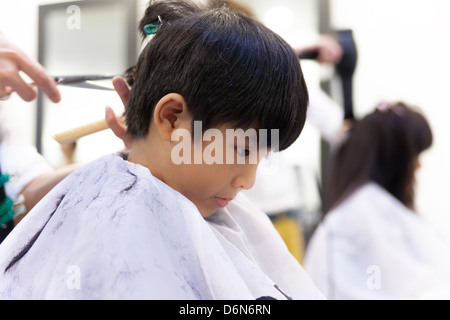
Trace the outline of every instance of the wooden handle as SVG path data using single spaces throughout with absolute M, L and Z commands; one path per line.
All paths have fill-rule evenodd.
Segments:
M 108 129 L 108 125 L 104 119 L 100 120 L 65 131 L 54 135 L 53 137 L 57 142 L 61 144 L 74 142 L 80 138 Z M 122 121 L 122 117 L 118 117 L 118 121 Z

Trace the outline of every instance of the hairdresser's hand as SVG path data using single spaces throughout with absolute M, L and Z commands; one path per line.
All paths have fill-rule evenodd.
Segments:
M 342 58 L 343 54 L 342 48 L 337 41 L 334 40 L 331 36 L 325 35 L 321 35 L 316 43 L 306 47 L 296 49 L 297 53 L 313 51 L 318 51 L 318 57 L 316 60 L 320 63 L 325 63 L 338 64 Z
M 132 144 L 132 140 L 130 136 L 129 136 L 125 127 L 118 119 L 114 112 L 111 108 L 107 106 L 105 110 L 105 120 L 110 128 L 117 137 L 123 140 L 126 149 L 130 149 Z M 129 97 L 130 91 L 127 85 L 125 80 L 121 77 L 115 77 L 113 80 L 113 85 L 115 89 L 122 101 L 125 107 Z
M 37 62 L 30 58 L 17 47 L 14 45 L 0 32 L 0 98 L 8 96 L 13 92 L 16 92 L 24 101 L 31 101 L 35 99 L 37 95 L 37 93 L 34 87 L 35 86 L 39 87 L 53 102 L 59 102 L 61 98 L 60 94 L 56 86 L 56 82 L 48 75 L 43 67 Z M 28 75 L 34 82 L 33 84 L 27 84 L 22 78 L 19 73 L 21 71 Z

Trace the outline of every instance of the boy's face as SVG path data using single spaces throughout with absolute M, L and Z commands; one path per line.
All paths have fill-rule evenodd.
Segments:
M 172 150 L 172 168 L 169 180 L 166 176 L 165 182 L 173 188 L 181 193 L 195 204 L 203 217 L 207 217 L 213 214 L 218 208 L 226 206 L 243 189 L 248 189 L 253 186 L 258 165 L 262 157 L 267 155 L 269 149 L 258 149 L 255 141 L 250 137 L 245 138 L 243 130 L 238 131 L 224 125 L 215 129 L 207 131 L 201 137 L 201 141 L 196 140 L 191 138 L 189 143 L 190 155 L 184 140 L 179 142 Z

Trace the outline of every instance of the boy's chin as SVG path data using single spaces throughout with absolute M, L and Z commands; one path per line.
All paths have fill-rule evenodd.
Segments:
M 201 207 L 197 205 L 197 208 L 204 219 L 205 218 L 212 216 L 215 213 L 218 208 L 215 206 L 203 206 Z

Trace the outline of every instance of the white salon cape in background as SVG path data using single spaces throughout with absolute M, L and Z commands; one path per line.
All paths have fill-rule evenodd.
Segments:
M 151 175 L 147 168 L 125 161 L 121 155 L 109 155 L 88 164 L 71 175 L 57 186 L 29 213 L 0 246 L 0 299 L 254 299 L 267 296 L 279 299 L 323 299 L 322 295 L 305 272 L 291 255 L 266 216 L 254 208 L 242 195 L 205 221 L 193 203 Z M 13 259 L 32 243 L 20 259 L 7 270 Z
M 447 244 L 423 218 L 409 209 L 377 184 L 368 183 L 356 191 L 339 206 L 327 214 L 310 241 L 306 254 L 304 267 L 327 298 L 333 299 L 450 299 L 450 249 Z

